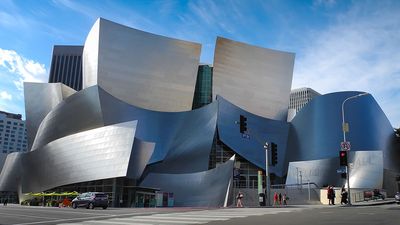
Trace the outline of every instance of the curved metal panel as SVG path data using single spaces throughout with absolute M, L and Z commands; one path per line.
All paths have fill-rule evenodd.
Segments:
M 8 154 L 0 174 L 0 191 L 8 191 L 17 192 L 19 183 L 21 178 L 21 160 L 22 156 L 26 153 L 15 152 L 13 153 Z
M 214 169 L 206 171 L 187 174 L 163 174 L 151 173 L 139 184 L 144 187 L 150 187 L 157 188 L 163 191 L 174 193 L 174 206 L 187 206 L 218 207 L 224 206 L 227 191 L 229 190 L 229 184 L 232 178 L 233 173 L 234 157 L 231 158 L 231 159 Z
M 287 122 L 268 119 L 250 113 L 232 104 L 220 96 L 217 96 L 217 100 L 219 104 L 218 109 L 218 119 L 217 124 L 219 137 L 221 141 L 231 148 L 235 152 L 258 167 L 265 169 L 265 150 L 263 146 L 265 142 L 271 143 L 272 142 L 276 143 L 278 147 L 278 164 L 275 166 L 270 168 L 270 172 L 276 173 L 279 176 L 283 176 L 283 172 L 286 168 L 284 157 L 286 153 L 287 141 L 289 129 L 289 125 Z M 247 117 L 247 126 L 250 132 L 250 138 L 243 138 L 241 133 L 239 131 L 239 125 L 235 122 L 239 120 L 240 115 L 243 115 Z
M 27 134 L 28 144 L 29 148 L 32 147 L 33 142 L 40 124 L 47 114 L 54 108 L 62 101 L 68 97 L 76 92 L 76 91 L 69 87 L 63 84 L 59 83 L 34 83 L 24 82 L 24 94 L 25 104 L 26 120 Z
M 341 181 L 341 175 L 336 173 L 336 169 L 339 168 L 339 161 L 338 156 L 334 158 L 330 158 L 317 160 L 302 161 L 290 162 L 289 164 L 286 181 L 287 185 L 293 184 L 306 183 L 309 181 L 310 183 L 314 183 L 321 187 L 329 185 L 342 186 L 344 181 Z
M 94 86 L 83 90 L 74 94 L 59 104 L 51 110 L 43 120 L 38 129 L 36 137 L 32 146 L 32 150 L 42 147 L 50 142 L 65 136 L 86 130 L 101 127 L 104 125 L 102 117 L 98 94 L 98 87 Z
M 78 133 L 58 139 L 50 143 L 35 151 L 31 151 L 24 156 L 21 161 L 23 170 L 22 177 L 22 192 L 34 192 L 41 191 L 68 184 L 101 179 L 127 176 L 129 162 L 133 145 L 137 121 L 131 121 L 90 130 Z
M 257 115 L 272 119 L 286 121 L 289 102 L 290 91 L 292 80 L 295 54 L 253 46 L 219 37 L 218 36 L 215 49 L 213 75 L 213 96 L 220 95 L 241 108 Z
M 138 179 L 142 176 L 143 172 L 149 161 L 154 151 L 155 143 L 145 142 L 139 139 L 135 138 L 133 147 L 129 162 L 129 166 L 127 174 L 127 177 L 134 179 Z
M 172 112 L 190 110 L 192 105 L 201 46 L 195 43 L 169 38 L 145 32 L 131 28 L 100 18 L 95 23 L 86 40 L 83 55 L 83 70 L 84 88 L 94 85 L 98 85 L 115 97 L 130 104 L 146 109 Z
M 311 160 L 337 157 L 340 149 L 340 144 L 343 140 L 341 107 L 342 103 L 346 98 L 360 94 L 360 92 L 338 92 L 319 96 L 310 101 L 302 110 L 298 112 L 292 121 L 289 137 L 288 153 L 288 161 L 296 161 Z M 350 131 L 346 135 L 346 139 L 351 142 L 351 149 L 356 151 L 361 150 L 367 151 L 382 150 L 384 155 L 392 150 L 393 140 L 395 137 L 392 126 L 379 106 L 371 95 L 367 95 L 346 102 L 345 107 L 345 121 L 349 123 Z M 385 167 L 395 167 L 388 157 L 384 157 Z
M 163 173 L 185 173 L 203 171 L 208 169 L 208 163 L 216 126 L 217 118 L 218 103 L 215 102 L 196 110 L 185 112 L 178 112 L 172 113 L 152 111 L 136 107 L 128 104 L 115 98 L 105 91 L 99 88 L 99 93 L 104 121 L 105 125 L 134 120 L 138 120 L 138 129 L 136 133 L 136 137 L 142 140 L 156 143 L 155 149 L 149 163 L 158 163 L 151 166 L 148 171 Z
M 337 187 L 344 185 L 346 180 L 341 178 L 340 174 L 336 173 L 336 170 L 339 166 L 339 157 L 334 158 L 315 160 L 292 162 L 289 163 L 289 167 L 287 175 L 286 184 L 293 184 L 310 182 L 315 183 L 320 187 L 329 185 L 333 185 Z M 375 188 L 381 189 L 383 182 L 383 158 L 382 151 L 351 151 L 348 157 L 349 162 L 353 164 L 353 167 L 350 171 L 350 188 L 366 188 L 368 189 Z

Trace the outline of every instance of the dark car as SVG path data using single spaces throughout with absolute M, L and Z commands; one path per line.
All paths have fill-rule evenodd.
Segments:
M 108 195 L 104 193 L 100 192 L 87 192 L 81 194 L 74 199 L 72 201 L 72 208 L 83 207 L 85 207 L 89 209 L 93 209 L 96 207 L 101 207 L 105 210 L 108 206 Z
M 395 196 L 395 200 L 397 204 L 400 204 L 400 192 L 397 192 Z

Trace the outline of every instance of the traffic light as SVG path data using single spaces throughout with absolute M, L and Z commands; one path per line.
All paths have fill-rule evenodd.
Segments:
M 273 166 L 277 164 L 278 163 L 277 152 L 277 144 L 276 144 L 272 142 L 271 145 L 271 163 Z
M 347 166 L 348 161 L 347 156 L 347 151 L 340 151 L 339 156 L 340 162 L 340 166 Z
M 240 133 L 244 134 L 247 130 L 247 118 L 245 116 L 241 115 L 240 116 Z

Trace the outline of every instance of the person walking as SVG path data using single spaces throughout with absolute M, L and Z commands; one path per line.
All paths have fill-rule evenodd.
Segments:
M 279 201 L 279 205 L 282 205 L 282 195 L 280 192 L 278 196 Z
M 236 198 L 237 198 L 237 205 L 235 206 L 239 207 L 243 207 L 242 200 L 244 196 L 242 192 L 239 191 L 239 192 Z
M 273 205 L 276 206 L 278 202 L 279 198 L 278 194 L 276 193 L 278 192 L 274 192 L 273 201 Z
M 343 184 L 341 191 L 341 206 L 342 204 L 346 204 L 348 203 L 347 198 L 348 194 Z
M 286 206 L 287 204 L 287 203 L 288 198 L 285 192 L 283 195 L 283 206 Z
M 4 203 L 3 202 L 4 206 L 7 206 L 8 202 L 8 198 L 5 198 Z

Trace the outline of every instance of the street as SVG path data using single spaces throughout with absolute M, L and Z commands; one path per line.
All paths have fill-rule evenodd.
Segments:
M 390 225 L 399 224 L 400 218 L 400 206 L 393 204 L 387 205 L 355 207 L 325 206 L 320 205 L 314 206 L 291 206 L 284 208 L 228 208 L 212 209 L 190 208 L 110 208 L 106 210 L 98 209 L 92 210 L 84 209 L 32 207 L 14 205 L 0 206 L 0 225 L 25 225 L 42 224 L 51 225 L 55 224 L 64 225 L 76 225 L 113 224 L 117 225 L 162 224 L 198 224 L 221 225 L 234 224 L 232 225 L 255 224 L 272 224 L 276 225 L 285 224 L 310 224 L 314 225 L 319 224 L 361 224 L 365 225 L 374 224 L 383 224 Z

